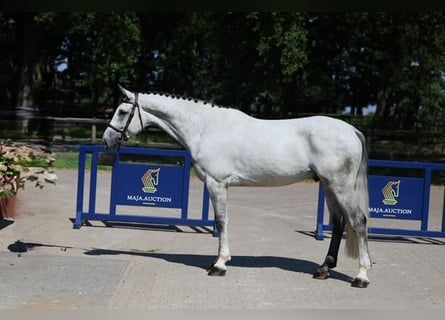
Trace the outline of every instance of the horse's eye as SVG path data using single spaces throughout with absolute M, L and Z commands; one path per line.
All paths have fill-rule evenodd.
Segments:
M 121 116 L 123 116 L 129 113 L 125 110 L 121 110 L 123 109 L 119 110 L 119 115 Z

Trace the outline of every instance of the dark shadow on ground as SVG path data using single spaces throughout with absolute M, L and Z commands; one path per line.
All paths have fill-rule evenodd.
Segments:
M 49 247 L 60 248 L 61 251 L 65 251 L 68 249 L 72 249 L 73 247 L 62 246 L 58 245 L 46 244 L 40 243 L 22 242 L 21 240 L 17 240 L 17 241 L 8 245 L 8 250 L 12 252 L 16 252 L 20 253 L 25 252 L 32 250 L 37 247 Z
M 171 263 L 181 264 L 198 268 L 205 270 L 213 263 L 216 257 L 212 255 L 185 254 L 160 253 L 155 250 L 151 251 L 129 250 L 93 249 L 77 248 L 55 244 L 51 244 L 24 242 L 18 240 L 7 247 L 12 252 L 27 252 L 39 247 L 45 247 L 60 248 L 61 251 L 66 251 L 69 249 L 77 249 L 84 250 L 84 255 L 97 256 L 110 256 L 121 255 L 140 256 L 144 257 L 164 260 Z M 315 272 L 319 265 L 311 261 L 300 259 L 271 256 L 232 256 L 232 260 L 228 264 L 229 267 L 251 268 L 277 268 L 288 271 L 302 273 L 311 275 Z M 353 278 L 344 274 L 331 269 L 331 278 L 346 282 L 352 282 Z
M 184 226 L 168 225 L 158 224 L 138 223 L 124 222 L 102 221 L 95 221 L 99 223 L 94 225 L 90 221 L 86 220 L 83 223 L 82 227 L 97 227 L 101 228 L 106 227 L 114 228 L 131 229 L 140 229 L 156 231 L 172 232 L 191 233 L 213 233 L 212 228 L 204 226 L 203 227 L 189 226 Z M 75 222 L 75 218 L 68 219 L 73 223 Z
M 378 235 L 368 234 L 368 241 L 381 242 L 403 243 L 422 244 L 445 245 L 445 241 L 436 238 L 424 237 L 416 237 L 402 236 L 382 235 Z M 308 236 L 315 238 L 316 231 L 295 230 L 295 232 Z M 331 236 L 331 232 L 324 232 L 325 240 L 330 240 Z
M 253 268 L 277 268 L 288 271 L 308 274 L 312 275 L 319 266 L 318 264 L 310 261 L 299 259 L 270 256 L 232 256 L 232 260 L 228 264 L 229 267 Z M 93 249 L 85 252 L 86 255 L 100 256 L 101 255 L 134 255 L 164 260 L 172 263 L 176 263 L 203 269 L 206 269 L 215 260 L 215 256 L 191 254 L 176 254 L 152 252 L 114 250 L 104 249 Z M 353 278 L 349 276 L 331 269 L 331 278 L 346 282 L 352 282 Z
M 12 220 L 4 219 L 0 219 L 0 230 L 7 227 L 8 226 L 14 223 L 14 221 Z

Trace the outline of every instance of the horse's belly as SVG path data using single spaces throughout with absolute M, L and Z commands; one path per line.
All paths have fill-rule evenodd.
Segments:
M 229 184 L 233 186 L 280 186 L 292 184 L 305 179 L 310 179 L 314 178 L 314 173 L 309 169 L 304 170 L 300 170 L 295 172 L 285 174 L 281 173 L 273 173 L 251 174 L 241 174 L 232 176 L 230 180 Z

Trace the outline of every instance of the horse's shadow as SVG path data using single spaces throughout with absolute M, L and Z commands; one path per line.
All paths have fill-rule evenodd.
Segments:
M 319 266 L 318 264 L 310 261 L 299 259 L 271 256 L 232 256 L 232 260 L 228 264 L 229 267 L 253 268 L 277 268 L 288 271 L 308 274 L 312 275 Z M 133 255 L 165 260 L 172 263 L 176 263 L 203 269 L 206 269 L 215 260 L 215 256 L 191 254 L 178 254 L 151 252 L 132 251 L 101 249 L 93 249 L 85 252 L 86 255 L 100 256 L 101 255 Z M 350 282 L 354 279 L 345 274 L 332 270 L 330 272 L 331 278 L 346 282 Z
M 319 266 L 318 264 L 306 260 L 273 256 L 232 256 L 232 260 L 228 263 L 229 267 L 252 268 L 276 268 L 288 271 L 312 275 Z M 163 253 L 148 251 L 132 251 L 104 249 L 99 249 L 83 249 L 85 255 L 95 256 L 120 255 L 140 256 L 144 257 L 164 260 L 171 263 L 181 264 L 206 270 L 214 261 L 215 256 L 211 255 L 187 254 L 181 254 Z M 33 249 L 37 247 L 54 247 L 59 248 L 63 251 L 74 248 L 60 245 L 37 243 L 26 243 L 19 240 L 9 245 L 8 249 L 13 252 L 25 252 Z M 347 275 L 330 269 L 331 278 L 346 282 L 352 282 L 353 279 Z

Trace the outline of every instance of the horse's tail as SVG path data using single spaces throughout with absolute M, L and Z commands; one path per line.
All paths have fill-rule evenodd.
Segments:
M 360 131 L 356 130 L 356 134 L 360 140 L 362 147 L 361 162 L 357 174 L 355 189 L 360 209 L 365 216 L 365 226 L 367 232 L 367 220 L 369 213 L 369 204 L 368 181 L 367 173 L 368 165 L 368 156 L 365 137 Z M 350 223 L 348 223 L 347 237 L 345 246 L 346 254 L 353 258 L 357 258 L 359 253 L 358 246 L 357 238 L 356 234 L 350 226 Z

